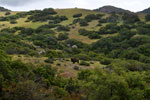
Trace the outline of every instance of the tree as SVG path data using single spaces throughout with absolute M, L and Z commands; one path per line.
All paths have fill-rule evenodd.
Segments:
M 58 40 L 65 40 L 69 38 L 68 35 L 68 33 L 63 33 L 65 34 L 61 33 L 58 35 Z
M 150 21 L 150 14 L 147 14 L 145 17 L 146 21 Z

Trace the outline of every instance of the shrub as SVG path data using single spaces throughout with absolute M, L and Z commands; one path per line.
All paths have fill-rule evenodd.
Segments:
M 61 63 L 58 63 L 55 65 L 60 66 L 61 66 Z
M 20 33 L 24 35 L 32 35 L 34 31 L 32 28 L 25 28 L 23 29 L 22 29 Z
M 6 16 L 12 14 L 10 12 L 6 12 L 5 14 Z
M 83 16 L 82 15 L 82 13 L 77 13 L 79 14 L 74 14 L 73 16 L 74 18 L 79 17 Z
M 15 20 L 11 20 L 10 23 L 12 24 L 16 24 L 18 22 Z
M 100 34 L 113 34 L 118 32 L 119 30 L 120 32 L 120 27 L 116 24 L 109 24 L 104 27 L 101 27 L 98 32 Z
M 86 16 L 85 19 L 85 20 L 89 22 L 93 20 L 99 19 L 97 15 L 93 14 L 90 14 Z
M 138 52 L 133 49 L 132 51 L 132 49 L 130 50 L 123 51 L 121 55 L 120 56 L 127 59 L 138 60 L 139 60 L 140 56 L 141 56 Z
M 74 70 L 79 70 L 80 69 L 79 66 L 74 66 Z
M 140 27 L 138 29 L 137 27 L 138 34 L 147 35 L 149 35 L 150 34 L 150 30 L 148 28 Z
M 81 19 L 79 17 L 78 19 L 74 19 L 73 22 L 73 24 L 75 24 L 79 22 L 80 22 Z
M 88 22 L 85 20 L 80 20 L 80 26 L 88 26 Z
M 34 45 L 42 47 L 46 47 L 46 46 L 43 42 L 36 40 L 34 41 L 33 42 Z
M 58 35 L 58 40 L 66 40 L 70 37 L 68 37 L 68 33 L 63 33 L 65 34 L 61 33 Z
M 66 45 L 68 44 L 72 47 L 74 45 L 75 45 L 80 48 L 83 48 L 84 44 L 81 42 L 74 39 L 69 39 L 65 41 Z
M 133 23 L 141 21 L 140 20 L 138 16 L 136 15 L 138 14 L 130 14 L 132 13 L 128 14 L 130 13 L 125 13 L 122 17 L 122 18 L 125 24 L 126 23 Z
M 105 58 L 101 60 L 100 63 L 106 65 L 112 64 L 110 63 L 113 62 L 109 59 Z
M 90 32 L 85 29 L 79 29 L 78 31 L 80 35 L 87 36 Z
M 147 14 L 145 17 L 146 21 L 150 21 L 150 14 Z
M 58 26 L 57 30 L 60 31 L 70 31 L 70 28 L 67 26 Z
M 92 33 L 87 36 L 91 39 L 100 39 L 102 37 L 97 33 Z
M 42 13 L 45 14 L 53 14 L 51 15 L 56 14 L 58 13 L 52 8 L 45 8 Z

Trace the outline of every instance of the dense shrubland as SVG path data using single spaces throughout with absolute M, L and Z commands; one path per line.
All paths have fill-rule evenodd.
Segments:
M 28 17 L 27 22 L 30 21 L 34 22 L 41 21 L 47 21 L 49 24 L 42 25 L 34 29 L 22 27 L 4 28 L 0 30 L 0 96 L 0 100 L 21 100 L 22 98 L 25 100 L 47 100 L 51 99 L 56 100 L 125 100 L 149 100 L 150 90 L 149 86 L 150 78 L 150 24 L 146 22 L 140 20 L 136 14 L 117 14 L 113 13 L 108 16 L 103 18 L 104 14 L 90 14 L 84 17 L 82 13 L 77 13 L 73 15 L 73 23 L 70 25 L 65 25 L 61 24 L 61 22 L 69 19 L 65 16 L 59 16 L 55 10 L 50 8 L 51 9 L 37 10 L 28 12 L 18 13 L 15 15 L 9 15 L 8 13 L 6 17 L 0 17 L 0 20 L 7 21 L 15 21 L 19 18 Z M 56 60 L 56 59 L 61 58 L 65 59 L 65 57 L 69 59 L 73 57 L 78 59 L 81 61 L 78 65 L 86 67 L 92 66 L 94 61 L 98 61 L 102 66 L 97 68 L 80 70 L 79 66 L 74 66 L 73 68 L 78 71 L 77 77 L 71 78 L 65 78 L 59 74 L 61 73 L 52 66 Z M 29 64 L 25 64 L 20 61 L 13 60 L 9 55 L 19 55 L 17 56 L 23 55 L 28 57 L 30 56 L 39 58 L 42 57 L 48 57 L 44 61 L 46 64 L 37 63 L 37 65 Z M 72 30 L 72 26 L 77 27 L 75 26 L 79 24 L 77 32 L 84 37 L 85 35 L 92 40 L 98 40 L 90 44 L 86 44 L 81 41 L 74 39 L 70 39 L 70 33 Z M 98 21 L 97 30 L 88 29 L 87 26 L 94 20 Z M 149 15 L 145 16 L 146 21 L 149 21 Z M 61 66 L 61 62 L 58 62 L 57 65 Z

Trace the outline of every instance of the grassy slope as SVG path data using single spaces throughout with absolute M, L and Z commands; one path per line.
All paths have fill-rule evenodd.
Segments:
M 84 27 L 80 27 L 80 25 L 78 24 L 74 25 L 70 25 L 71 29 L 69 33 L 69 37 L 72 39 L 75 39 L 83 42 L 89 44 L 93 43 L 93 42 L 97 41 L 96 39 L 94 40 L 89 39 L 87 36 L 83 36 L 79 35 L 78 31 L 80 28 L 84 28 L 88 30 L 98 30 L 99 28 L 98 26 L 97 28 L 98 21 L 95 20 L 95 21 L 90 22 L 88 26 Z M 71 17 L 75 14 L 80 13 L 84 14 L 83 15 L 83 16 L 79 18 L 84 18 L 86 16 L 90 14 L 98 14 L 101 12 L 97 12 L 89 10 L 84 9 L 80 9 L 74 8 L 76 9 L 56 9 L 56 11 L 57 11 L 59 15 L 64 16 L 66 16 L 70 19 L 61 23 L 63 25 L 67 25 L 72 24 L 72 23 L 75 18 Z M 108 15 L 107 13 L 104 17 L 108 16 Z
M 60 16 L 66 16 L 70 19 L 61 23 L 63 25 L 68 25 L 71 27 L 71 29 L 69 33 L 69 37 L 73 39 L 75 39 L 89 44 L 98 40 L 92 40 L 85 36 L 83 36 L 79 35 L 78 31 L 80 28 L 84 28 L 88 30 L 98 30 L 99 28 L 98 26 L 97 28 L 98 21 L 95 20 L 89 23 L 89 26 L 84 27 L 80 27 L 80 25 L 78 24 L 74 25 L 70 25 L 68 24 L 71 24 L 74 18 L 72 16 L 77 13 L 81 13 L 84 15 L 80 18 L 84 18 L 86 15 L 91 14 L 98 14 L 99 12 L 92 11 L 88 10 L 80 9 L 56 9 L 56 10 Z M 77 64 L 73 64 L 68 60 L 67 62 L 66 60 L 64 61 L 56 60 L 52 66 L 57 68 L 61 75 L 65 77 L 74 77 L 76 76 L 78 71 L 77 71 L 73 69 L 75 65 L 79 66 L 81 69 L 85 69 L 98 67 L 102 67 L 105 65 L 102 65 L 98 62 L 93 62 L 95 63 L 87 67 L 85 66 L 81 66 Z M 25 20 L 28 18 L 21 18 L 16 21 L 19 23 L 15 24 L 11 24 L 8 22 L 0 22 L 0 29 L 8 27 L 20 26 L 27 27 L 36 28 L 41 25 L 46 24 L 48 23 L 46 22 L 42 22 L 44 23 L 38 22 L 35 23 L 31 22 L 27 22 L 26 24 Z M 43 61 L 47 59 L 46 57 L 38 57 L 40 58 L 34 57 L 30 57 L 28 56 L 26 57 L 22 55 L 22 56 L 17 55 L 13 55 L 13 60 L 18 60 L 18 59 L 26 63 L 30 63 L 36 65 L 37 63 L 40 64 L 47 64 Z M 145 14 L 139 14 L 140 19 L 143 21 L 144 21 Z M 0 16 L 5 16 L 5 12 L 0 12 Z M 18 13 L 16 12 L 11 12 L 11 15 Z M 106 37 L 111 35 L 105 35 L 102 37 Z M 59 63 L 62 65 L 60 66 L 56 65 Z M 107 13 L 105 17 L 109 16 Z M 117 35 L 115 34 L 114 34 L 112 35 Z M 58 31 L 58 33 L 57 36 L 59 33 Z M 4 27 L 3 25 L 4 23 Z
M 52 67 L 56 68 L 60 74 L 61 75 L 68 78 L 69 77 L 76 77 L 76 76 L 78 72 L 78 70 L 74 70 L 74 66 L 77 66 L 81 69 L 79 70 L 86 69 L 90 69 L 98 67 L 101 68 L 105 66 L 106 65 L 102 65 L 97 61 L 89 61 L 89 63 L 91 62 L 95 63 L 90 65 L 91 66 L 83 66 L 76 63 L 77 64 L 71 64 L 73 63 L 69 60 L 71 59 L 65 58 L 67 59 L 59 59 L 54 62 L 54 64 L 52 64 Z M 39 64 L 44 65 L 49 65 L 49 64 L 44 62 L 45 59 L 46 61 L 47 57 L 32 57 L 21 55 L 17 56 L 19 55 L 12 55 L 13 60 L 21 60 L 22 62 L 31 64 L 35 65 Z M 61 65 L 58 65 L 59 64 Z
M 84 27 L 80 27 L 80 25 L 79 24 L 73 25 L 71 25 L 74 19 L 72 16 L 75 14 L 80 13 L 81 13 L 84 15 L 80 18 L 84 18 L 86 15 L 93 14 L 98 14 L 101 12 L 97 12 L 89 10 L 83 9 L 74 8 L 72 9 L 56 9 L 56 10 L 58 14 L 58 15 L 63 16 L 67 16 L 68 18 L 68 20 L 61 23 L 63 25 L 69 25 L 71 28 L 70 32 L 67 33 L 69 33 L 69 37 L 72 39 L 76 39 L 85 43 L 90 44 L 98 40 L 94 39 L 96 40 L 92 40 L 88 38 L 89 37 L 79 35 L 78 31 L 80 28 L 84 28 L 88 30 L 98 30 L 99 28 L 98 26 L 97 28 L 98 21 L 95 20 L 95 21 L 90 22 L 88 26 Z M 36 28 L 40 26 L 49 23 L 47 22 L 25 22 L 27 18 L 21 18 L 16 21 L 19 23 L 15 24 L 11 24 L 8 22 L 0 22 L 0 29 L 8 27 L 12 27 L 19 26 L 25 27 Z M 138 14 L 141 20 L 144 21 L 145 14 Z M 0 12 L 0 16 L 5 16 L 5 12 Z M 11 15 L 13 15 L 17 13 L 18 12 L 11 12 Z M 104 17 L 110 16 L 107 14 Z M 58 31 L 58 33 L 57 36 L 59 33 Z M 111 35 L 106 35 L 109 36 Z M 104 37 L 106 37 L 105 35 Z
M 89 10 L 84 9 L 80 9 L 74 8 L 76 9 L 56 9 L 56 10 L 58 13 L 58 15 L 65 16 L 66 16 L 70 19 L 68 20 L 63 22 L 62 25 L 67 25 L 71 24 L 74 18 L 72 17 L 73 15 L 78 13 L 82 13 L 84 15 L 80 18 L 83 18 L 88 15 L 91 14 L 97 14 L 100 12 L 97 12 Z
M 79 35 L 78 31 L 80 28 L 84 28 L 90 30 L 97 30 L 100 28 L 96 27 L 98 23 L 98 21 L 93 21 L 89 23 L 89 26 L 85 27 L 80 27 L 80 25 L 78 24 L 74 25 L 70 25 L 71 29 L 71 31 L 69 33 L 69 37 L 72 39 L 76 39 L 85 43 L 88 43 L 89 44 L 96 41 L 97 40 L 92 40 L 85 36 L 83 36 Z M 63 16 L 67 16 L 68 18 L 68 20 L 61 23 L 63 25 L 67 25 L 72 24 L 72 23 L 74 19 L 72 16 L 75 14 L 80 13 L 81 13 L 84 15 L 80 18 L 83 18 L 88 15 L 91 14 L 99 14 L 99 12 L 91 11 L 92 10 L 80 9 L 75 8 L 73 9 L 56 9 L 56 10 L 58 14 L 58 15 Z M 16 21 L 19 23 L 15 24 L 10 24 L 9 22 L 3 21 L 5 22 L 0 22 L 0 29 L 8 27 L 11 27 L 9 28 L 17 26 L 25 27 L 29 28 L 27 27 L 35 28 L 40 27 L 38 26 L 46 24 L 49 22 L 25 22 L 27 18 L 21 18 Z M 0 12 L 0 16 L 5 16 L 5 12 Z M 11 12 L 11 15 L 18 13 L 16 12 Z M 107 13 L 106 16 L 108 16 Z M 74 27 L 74 28 L 71 27 L 75 26 Z

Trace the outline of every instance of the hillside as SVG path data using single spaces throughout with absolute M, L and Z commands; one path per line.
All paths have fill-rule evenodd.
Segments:
M 150 8 L 146 8 L 148 9 L 144 9 L 143 11 L 137 12 L 140 13 L 144 13 L 149 14 L 150 12 Z
M 96 9 L 93 11 L 98 11 L 104 13 L 131 13 L 131 11 L 120 8 L 119 8 L 112 6 L 103 6 L 103 7 Z
M 60 9 L 46 8 L 42 10 L 35 10 L 23 12 L 4 11 L 0 13 L 0 85 L 0 100 L 73 100 L 150 100 L 150 88 L 150 75 L 150 15 L 140 13 L 132 13 L 128 11 L 110 6 L 106 6 L 96 11 L 76 8 L 68 9 Z M 115 11 L 117 13 L 111 13 Z
M 0 7 L 0 11 L 10 11 L 10 10 L 3 7 Z

